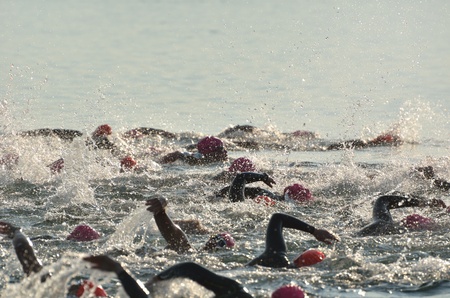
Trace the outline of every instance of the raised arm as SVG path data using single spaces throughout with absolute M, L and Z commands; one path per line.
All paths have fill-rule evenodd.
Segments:
M 170 218 L 165 211 L 165 208 L 167 204 L 167 199 L 160 197 L 156 197 L 146 201 L 147 210 L 154 214 L 155 221 L 161 234 L 167 242 L 168 244 L 167 248 L 177 251 L 178 253 L 182 253 L 186 252 L 192 248 L 186 235 Z
M 265 173 L 246 172 L 237 174 L 232 183 L 229 189 L 229 200 L 232 202 L 244 201 L 246 196 L 246 184 L 255 182 L 259 181 L 263 182 L 270 187 L 274 184 L 276 184 L 274 180 Z M 256 196 L 263 193 L 260 193 L 262 189 L 258 188 Z M 272 194 L 269 192 L 266 193 Z
M 21 232 L 20 227 L 17 227 L 7 222 L 0 221 L 0 234 L 4 234 L 8 236 L 12 240 L 15 251 L 18 258 L 26 275 L 29 275 L 34 272 L 36 273 L 40 271 L 43 267 L 41 263 L 37 258 L 35 254 L 31 240 L 23 233 Z
M 283 228 L 290 228 L 306 232 L 311 234 L 318 240 L 325 243 L 330 244 L 334 241 L 339 241 L 337 237 L 328 231 L 321 229 L 317 229 L 313 226 L 294 217 L 283 213 L 274 213 L 270 218 L 266 234 L 266 245 L 264 253 L 247 264 L 250 265 L 260 265 L 270 267 L 284 267 L 288 266 L 288 261 L 286 257 L 287 249 L 283 235 Z
M 218 297 L 233 297 L 250 298 L 252 297 L 248 292 L 246 288 L 234 280 L 220 275 L 218 275 L 202 266 L 192 262 L 183 262 L 175 265 L 167 269 L 155 276 L 155 277 L 145 284 L 147 288 L 150 288 L 159 281 L 168 280 L 176 278 L 187 278 L 192 280 L 214 293 Z
M 93 269 L 97 269 L 108 272 L 112 272 L 116 273 L 116 274 L 129 297 L 136 298 L 147 298 L 149 293 L 146 289 L 142 286 L 124 269 L 120 263 L 116 261 L 105 255 L 101 255 L 97 256 L 89 256 L 82 259 L 91 263 Z

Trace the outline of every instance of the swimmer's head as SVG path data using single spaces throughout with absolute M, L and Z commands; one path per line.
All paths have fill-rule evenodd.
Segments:
M 131 170 L 136 166 L 137 162 L 130 156 L 127 156 L 123 158 L 120 163 L 122 169 L 125 170 Z
M 291 285 L 284 285 L 279 288 L 273 292 L 271 298 L 304 298 L 305 296 L 304 292 L 300 286 L 295 285 L 289 284 Z
M 230 249 L 234 247 L 235 245 L 235 240 L 231 234 L 227 232 L 223 232 L 216 235 L 211 236 L 209 240 L 207 242 L 204 247 L 204 250 L 213 250 L 221 248 L 226 248 Z
M 111 126 L 107 124 L 103 124 L 103 125 L 98 126 L 95 131 L 94 130 L 93 136 L 97 137 L 101 136 L 105 136 L 110 135 L 112 134 L 112 130 Z
M 80 241 L 80 242 L 85 241 L 90 241 L 95 240 L 100 238 L 100 234 L 88 225 L 78 225 L 70 234 L 67 238 L 67 240 Z
M 64 167 L 64 160 L 65 159 L 61 158 L 48 165 L 46 166 L 49 167 L 52 173 L 57 174 L 55 173 L 60 173 Z
M 252 161 L 249 159 L 245 157 L 240 157 L 233 161 L 233 162 L 228 169 L 228 171 L 232 173 L 245 172 L 252 172 L 256 170 L 256 169 Z
M 92 282 L 88 280 L 84 280 L 79 283 L 75 285 L 72 285 L 69 289 L 69 294 L 74 295 L 77 297 L 81 297 L 88 296 L 84 295 L 85 291 L 89 291 L 88 292 L 93 294 L 94 297 L 108 297 L 108 295 L 104 289 L 100 286 L 97 286 Z
M 310 266 L 318 263 L 324 260 L 326 256 L 325 255 L 325 254 L 320 251 L 312 249 L 311 249 L 304 252 L 294 259 L 294 265 L 297 267 Z
M 219 151 L 224 150 L 224 146 L 223 142 L 219 139 L 213 136 L 207 136 L 199 141 L 197 145 L 197 148 L 200 154 L 206 155 L 214 153 Z
M 299 184 L 294 184 L 290 186 L 289 186 L 284 189 L 284 194 L 285 200 L 291 200 L 302 203 L 303 203 L 315 200 L 314 199 L 309 189 L 306 188 Z
M 411 214 L 401 220 L 402 224 L 407 228 L 411 230 L 423 230 L 432 229 L 435 225 L 435 223 L 433 219 L 422 216 L 418 214 Z

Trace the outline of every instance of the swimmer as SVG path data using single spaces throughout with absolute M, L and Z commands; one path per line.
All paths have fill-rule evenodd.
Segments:
M 198 153 L 183 152 L 177 151 L 168 154 L 162 157 L 161 162 L 162 164 L 172 163 L 178 160 L 182 161 L 190 165 L 201 165 L 218 162 L 223 162 L 228 160 L 227 150 L 224 147 L 223 142 L 219 139 L 213 136 L 208 136 L 198 141 L 197 146 Z
M 260 181 L 271 187 L 277 182 L 266 173 L 245 172 L 237 174 L 229 187 L 226 187 L 220 190 L 217 195 L 220 197 L 225 197 L 228 193 L 228 197 L 231 202 L 236 202 L 243 201 L 247 198 L 253 199 L 259 196 L 266 196 L 273 200 L 282 201 L 294 201 L 300 203 L 312 202 L 314 199 L 309 189 L 306 188 L 299 184 L 295 184 L 285 187 L 282 196 L 259 187 L 246 187 L 246 184 Z
M 169 132 L 159 129 L 140 127 L 141 128 L 137 128 L 129 130 L 123 134 L 124 139 L 125 138 L 140 138 L 146 136 L 159 136 L 164 137 L 168 139 L 176 139 L 177 135 L 173 133 Z
M 324 229 L 318 229 L 292 216 L 282 213 L 274 213 L 270 218 L 266 234 L 266 244 L 265 251 L 259 256 L 248 263 L 247 266 L 252 266 L 257 265 L 275 268 L 296 268 L 296 260 L 291 264 L 286 256 L 287 252 L 287 248 L 283 236 L 283 228 L 288 228 L 303 231 L 311 234 L 319 241 L 329 244 L 339 240 L 336 236 Z
M 434 199 L 430 200 L 426 200 L 422 198 L 398 196 L 399 195 L 385 195 L 377 198 L 373 207 L 373 222 L 370 224 L 362 228 L 357 234 L 360 236 L 368 236 L 390 234 L 398 234 L 407 232 L 412 225 L 408 223 L 408 218 L 404 219 L 402 224 L 396 224 L 393 220 L 389 210 L 393 209 L 411 207 L 437 207 L 446 208 L 445 203 L 441 200 Z M 426 223 L 425 227 L 430 227 L 430 221 L 425 218 L 421 218 L 420 221 Z M 416 217 L 417 224 L 419 224 L 419 219 Z
M 156 197 L 146 201 L 147 210 L 153 213 L 155 221 L 161 234 L 168 244 L 166 248 L 176 251 L 178 253 L 185 253 L 194 250 L 185 233 L 180 227 L 180 226 L 174 223 L 165 211 L 168 201 L 165 197 Z M 231 248 L 234 246 L 235 242 L 234 238 L 228 233 L 224 232 L 211 236 L 201 250 L 206 251 L 213 251 L 219 248 Z M 203 229 L 198 221 L 189 221 L 185 224 L 191 225 L 191 227 L 199 227 Z
M 93 268 L 108 272 L 113 272 L 117 274 L 125 290 L 130 297 L 145 298 L 148 294 L 147 289 L 151 291 L 158 282 L 166 280 L 170 280 L 176 278 L 186 278 L 191 280 L 211 291 L 215 294 L 215 297 L 223 297 L 250 298 L 252 297 L 244 286 L 234 280 L 217 274 L 202 266 L 192 262 L 187 262 L 176 264 L 161 272 L 145 283 L 145 289 L 143 289 L 135 279 L 128 274 L 118 262 L 105 255 L 91 256 L 82 259 L 93 264 Z
M 449 191 L 450 189 L 450 182 L 447 181 L 443 179 L 441 179 L 435 176 L 434 170 L 432 166 L 428 166 L 424 167 L 420 167 L 416 169 L 418 172 L 422 173 L 423 177 L 428 180 L 431 180 L 434 187 L 438 188 L 445 191 Z
M 401 137 L 393 133 L 384 133 L 371 140 L 363 140 L 359 139 L 353 140 L 349 140 L 337 143 L 332 144 L 327 147 L 326 150 L 332 150 L 353 149 L 362 149 L 371 147 L 386 146 L 398 146 L 403 144 L 403 141 Z
M 43 128 L 45 129 L 40 129 L 25 131 L 19 133 L 20 136 L 25 137 L 34 137 L 38 136 L 49 137 L 47 136 L 53 137 L 57 137 L 65 141 L 72 141 L 77 137 L 79 137 L 83 135 L 83 133 L 77 130 L 67 129 L 55 129 Z

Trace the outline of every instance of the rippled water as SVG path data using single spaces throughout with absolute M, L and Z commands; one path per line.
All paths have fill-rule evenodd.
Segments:
M 63 297 L 73 279 L 90 276 L 116 297 L 126 297 L 114 276 L 92 271 L 79 258 L 89 253 L 109 253 L 123 263 L 141 281 L 177 262 L 191 260 L 245 284 L 255 297 L 267 297 L 280 285 L 291 282 L 302 286 L 310 297 L 446 297 L 449 290 L 449 219 L 447 213 L 409 208 L 392 212 L 396 221 L 413 212 L 432 217 L 438 222 L 437 230 L 392 236 L 354 237 L 354 233 L 371 220 L 372 201 L 378 194 L 395 190 L 441 199 L 449 204 L 448 193 L 437 190 L 412 172 L 414 166 L 433 165 L 438 176 L 450 181 L 449 137 L 450 71 L 449 6 L 448 1 L 359 3 L 334 1 L 315 3 L 289 1 L 281 5 L 277 1 L 236 3 L 225 1 L 158 2 L 130 1 L 93 2 L 3 1 L 0 5 L 0 23 L 4 29 L 0 34 L 0 156 L 11 152 L 20 155 L 17 167 L 0 167 L 0 219 L 19 224 L 30 237 L 51 235 L 54 239 L 33 241 L 39 257 L 54 277 L 43 285 L 34 277 L 25 279 L 9 239 L 0 239 L 0 297 Z M 267 145 L 263 150 L 247 150 L 228 144 L 230 157 L 250 156 L 260 170 L 270 173 L 277 182 L 273 190 L 280 193 L 287 184 L 300 183 L 310 188 L 317 201 L 309 206 L 281 203 L 269 208 L 250 201 L 232 204 L 214 197 L 215 192 L 230 182 L 212 179 L 230 163 L 193 167 L 180 164 L 160 166 L 154 147 L 165 153 L 193 143 L 203 135 L 219 133 L 234 124 L 252 124 L 271 133 L 246 137 Z M 284 232 L 291 259 L 307 248 L 320 248 L 328 257 L 317 266 L 295 269 L 246 268 L 245 263 L 262 252 L 267 221 L 273 212 L 284 212 L 339 234 L 341 241 L 331 247 L 321 244 L 307 234 L 288 230 Z M 230 231 L 239 243 L 234 251 L 180 255 L 163 249 L 165 244 L 143 202 L 156 193 L 169 197 L 169 214 L 175 219 L 199 219 L 211 232 Z M 55 138 L 21 138 L 16 132 L 43 127 L 78 129 L 88 135 L 102 122 L 113 125 L 113 140 L 148 170 L 140 174 L 120 174 L 118 157 L 105 152 L 86 148 L 84 136 L 68 143 Z M 406 141 L 402 146 L 326 152 L 323 148 L 336 140 L 372 137 L 393 129 Z M 156 297 L 166 297 L 169 291 L 178 297 L 206 297 L 212 295 L 189 281 L 160 284 Z M 119 139 L 122 132 L 141 126 L 160 128 L 182 134 L 176 142 L 153 136 L 132 141 Z M 88 223 L 102 233 L 102 239 L 91 243 L 70 243 L 64 238 L 79 223 Z M 286 138 L 279 133 L 306 129 L 317 133 L 317 139 Z M 52 175 L 46 166 L 62 156 L 67 164 L 60 175 Z M 201 247 L 208 235 L 188 235 L 195 246 Z

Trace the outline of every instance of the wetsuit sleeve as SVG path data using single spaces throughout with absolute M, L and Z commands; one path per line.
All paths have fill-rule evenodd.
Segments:
M 389 210 L 392 209 L 402 208 L 409 207 L 417 207 L 423 204 L 423 200 L 416 198 L 410 198 L 401 196 L 393 195 L 386 195 L 378 198 L 375 203 L 373 209 L 373 221 L 379 221 L 377 220 L 392 222 L 392 217 Z
M 144 290 L 142 286 L 130 275 L 124 270 L 120 271 L 122 272 L 117 273 L 117 275 L 120 281 L 129 297 L 136 298 L 147 298 L 148 294 L 146 290 Z
M 19 230 L 15 230 L 13 237 L 13 245 L 17 256 L 20 262 L 25 273 L 29 275 L 34 272 L 36 273 L 40 271 L 43 267 L 41 263 L 37 258 L 35 254 L 34 250 L 32 246 L 32 242 Z
M 183 262 L 175 265 L 165 270 L 157 275 L 157 278 L 161 280 L 167 280 L 175 278 L 187 278 L 199 284 L 214 293 L 218 297 L 252 297 L 242 285 L 234 280 L 220 275 L 218 275 L 202 266 L 192 262 Z
M 234 178 L 230 187 L 229 198 L 230 201 L 233 202 L 244 201 L 245 199 L 245 189 L 246 183 L 249 183 L 266 180 L 268 175 L 265 173 L 243 172 L 245 173 L 240 173 Z
M 434 186 L 438 188 L 446 191 L 450 190 L 450 182 L 446 181 L 442 179 L 435 179 L 433 182 Z

